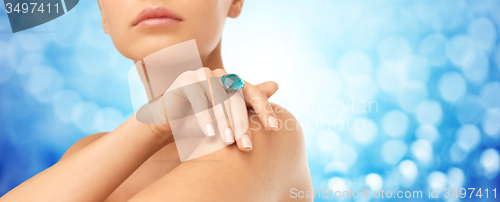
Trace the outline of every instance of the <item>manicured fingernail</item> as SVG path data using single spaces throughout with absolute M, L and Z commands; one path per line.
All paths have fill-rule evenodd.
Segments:
M 226 143 L 230 144 L 234 142 L 232 130 L 229 128 L 228 127 L 225 131 L 225 135 Z
M 206 126 L 206 130 L 208 137 L 211 137 L 215 135 L 214 129 L 212 125 L 211 124 L 207 124 Z
M 241 143 L 244 148 L 249 148 L 251 151 L 252 147 L 252 144 L 250 139 L 248 135 L 243 135 L 241 138 Z
M 278 126 L 277 120 L 274 116 L 270 116 L 269 115 L 268 120 L 270 127 L 274 129 L 275 130 L 277 130 Z

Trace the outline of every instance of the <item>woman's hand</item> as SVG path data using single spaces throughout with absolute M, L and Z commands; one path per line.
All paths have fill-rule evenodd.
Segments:
M 211 70 L 207 68 L 201 68 L 195 71 L 188 71 L 181 74 L 159 100 L 143 107 L 137 114 L 138 119 L 142 122 L 153 123 L 155 131 L 159 131 L 163 134 L 171 134 L 176 131 L 183 131 L 182 135 L 177 133 L 175 139 L 184 138 L 193 138 L 201 130 L 205 136 L 215 136 L 217 132 L 223 142 L 229 145 L 236 141 L 239 149 L 243 151 L 251 151 L 253 146 L 251 133 L 249 126 L 247 107 L 252 107 L 257 114 L 264 127 L 269 130 L 277 130 L 277 121 L 268 99 L 277 89 L 277 84 L 273 82 L 266 82 L 255 86 L 247 82 L 241 92 L 233 92 L 227 93 L 224 89 L 222 85 L 221 77 L 227 74 L 224 69 L 219 69 Z M 192 128 L 196 124 L 199 128 Z

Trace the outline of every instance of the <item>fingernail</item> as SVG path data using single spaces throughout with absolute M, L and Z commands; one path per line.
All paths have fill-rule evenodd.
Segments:
M 227 128 L 225 131 L 225 135 L 226 143 L 230 144 L 234 142 L 232 131 L 230 128 Z
M 250 139 L 248 135 L 243 135 L 241 138 L 241 143 L 244 148 L 249 148 L 251 151 L 252 147 L 252 144 Z
M 214 129 L 212 125 L 211 124 L 207 124 L 206 126 L 206 130 L 208 137 L 211 137 L 215 135 Z
M 269 115 L 268 120 L 270 127 L 274 129 L 275 130 L 277 130 L 278 126 L 277 120 L 274 116 L 270 116 Z

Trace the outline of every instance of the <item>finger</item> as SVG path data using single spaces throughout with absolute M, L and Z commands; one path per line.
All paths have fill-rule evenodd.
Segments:
M 217 77 L 221 77 L 227 74 L 228 73 L 224 70 L 226 69 L 218 68 L 220 69 L 216 69 L 212 70 L 213 75 Z
M 278 89 L 278 86 L 276 82 L 272 81 L 268 81 L 266 82 L 265 82 L 255 85 L 256 87 L 266 94 L 266 95 L 269 99 Z
M 222 138 L 225 142 L 226 144 L 230 144 L 234 143 L 234 134 L 232 129 L 233 122 L 232 124 L 233 117 L 232 119 L 231 104 L 228 95 L 224 89 L 222 85 L 222 82 L 221 77 L 227 74 L 225 70 L 223 69 L 216 69 L 211 71 L 215 79 L 214 83 L 216 82 L 219 84 L 217 89 L 219 90 L 218 92 L 223 95 L 221 101 L 216 103 L 223 103 L 223 105 L 219 105 L 215 107 L 218 108 L 222 108 L 223 113 L 225 120 L 226 118 L 226 124 L 223 126 L 229 126 L 225 129 L 224 133 L 221 133 Z M 216 117 L 221 115 L 218 112 L 218 116 L 216 113 Z M 219 110 L 216 111 L 219 112 L 221 111 Z
M 191 105 L 192 108 L 198 123 L 203 132 L 206 136 L 210 137 L 215 135 L 212 119 L 208 109 L 209 109 L 209 102 L 206 96 L 205 91 L 202 86 L 198 83 L 193 83 L 193 84 L 183 87 L 183 91 Z
M 225 117 L 229 108 L 229 105 L 225 106 L 224 107 L 222 103 L 217 105 L 214 108 L 214 114 L 217 121 L 217 126 L 219 130 L 220 137 L 223 142 L 228 145 L 235 143 L 233 131 L 230 126 L 230 119 Z
M 204 81 L 203 84 L 207 97 L 209 98 L 210 104 L 212 107 L 216 122 L 217 127 L 222 141 L 227 144 L 231 144 L 234 143 L 234 138 L 233 133 L 228 122 L 227 108 L 224 104 L 224 101 L 228 100 L 228 96 L 223 87 L 221 82 L 218 82 L 217 78 L 213 75 L 211 70 L 207 68 L 203 68 L 199 71 L 196 71 L 195 73 L 200 81 Z
M 236 92 L 232 92 L 229 94 L 229 98 L 231 105 L 232 116 L 233 124 L 233 129 L 238 148 L 242 151 L 248 152 L 252 150 L 253 144 L 251 140 L 251 131 L 249 130 L 249 126 L 248 115 L 246 105 L 243 97 L 243 93 L 240 91 Z
M 251 106 L 258 116 L 261 122 L 267 130 L 277 130 L 278 128 L 276 116 L 271 106 L 267 96 L 258 88 L 247 82 L 245 82 L 245 87 L 242 89 L 245 101 L 245 102 Z

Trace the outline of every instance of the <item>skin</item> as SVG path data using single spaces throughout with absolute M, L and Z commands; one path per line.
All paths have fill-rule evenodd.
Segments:
M 235 18 L 239 16 L 241 12 L 243 4 L 243 0 L 205 0 L 161 1 L 149 1 L 127 0 L 120 1 L 119 6 L 116 0 L 99 0 L 102 18 L 102 23 L 104 32 L 109 34 L 115 46 L 120 53 L 126 57 L 136 62 L 148 55 L 169 46 L 189 40 L 195 39 L 199 50 L 203 65 L 212 69 L 223 68 L 221 53 L 221 41 L 222 31 L 227 17 Z M 151 5 L 161 5 L 173 11 L 182 18 L 182 22 L 170 27 L 145 29 L 132 26 L 135 17 L 146 7 Z
M 23 183 L 2 197 L 0 201 L 240 201 L 290 201 L 290 189 L 295 188 L 302 191 L 311 191 L 312 187 L 303 134 L 299 124 L 290 112 L 278 105 L 270 105 L 279 123 L 277 130 L 271 130 L 259 113 L 248 112 L 249 128 L 247 133 L 252 135 L 253 147 L 250 152 L 234 144 L 199 158 L 181 163 L 178 156 L 169 126 L 154 126 L 138 122 L 134 115 L 112 132 L 95 134 L 82 139 L 70 148 L 59 162 Z M 109 34 L 116 48 L 126 57 L 135 61 L 165 47 L 194 38 L 197 42 L 203 65 L 213 70 L 224 70 L 219 46 L 226 17 L 236 18 L 241 12 L 244 0 L 199 0 L 155 1 L 123 0 L 119 3 L 115 0 L 100 0 L 104 31 Z M 170 27 L 147 29 L 138 29 L 130 24 L 134 17 L 148 5 L 162 5 L 176 12 L 183 18 L 182 22 Z M 277 90 L 277 86 L 273 81 L 254 86 L 247 83 L 245 97 L 246 105 L 255 109 L 263 106 L 261 102 L 254 103 L 247 99 L 255 97 L 269 97 Z M 292 199 L 308 201 L 312 199 Z

